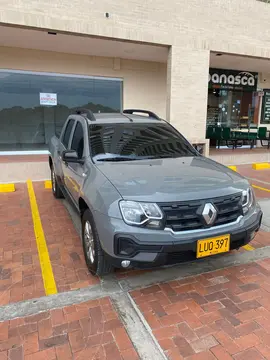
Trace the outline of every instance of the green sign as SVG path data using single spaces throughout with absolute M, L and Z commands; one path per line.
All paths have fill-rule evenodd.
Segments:
M 220 69 L 209 68 L 209 89 L 213 89 L 241 90 L 254 91 L 258 90 L 257 89 L 258 73 L 243 71 Z
M 264 89 L 264 95 L 262 99 L 262 105 L 261 122 L 263 124 L 269 124 L 270 122 L 270 89 Z

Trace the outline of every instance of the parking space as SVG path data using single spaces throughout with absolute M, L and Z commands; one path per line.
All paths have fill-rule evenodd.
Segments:
M 44 187 L 44 182 L 33 183 L 33 190 L 38 213 L 33 219 L 34 208 L 31 208 L 31 202 L 29 190 L 26 183 L 16 184 L 16 191 L 9 193 L 1 193 L 0 224 L 1 241 L 0 246 L 0 305 L 36 298 L 47 295 L 81 288 L 98 283 L 99 279 L 90 275 L 85 265 L 80 238 L 74 227 L 71 219 L 61 201 L 55 200 L 50 191 Z M 40 224 L 34 223 L 39 217 Z M 44 239 L 42 244 L 42 230 Z
M 134 331 L 134 316 L 128 326 L 128 314 L 136 305 L 143 330 L 154 336 L 168 360 L 254 359 L 270 359 L 270 305 L 270 259 L 256 260 L 239 266 L 220 268 L 221 264 L 239 251 L 235 250 L 217 258 L 218 270 L 206 273 L 208 258 L 192 264 L 198 268 L 196 275 L 170 281 L 166 274 L 170 269 L 148 270 L 117 270 L 114 277 L 99 279 L 90 275 L 85 265 L 80 236 L 63 201 L 54 198 L 48 182 L 31 182 L 16 184 L 16 192 L 1 193 L 0 224 L 0 306 L 21 302 L 18 306 L 27 311 L 34 304 L 27 300 L 55 294 L 59 302 L 52 300 L 47 310 L 38 311 L 30 316 L 11 316 L 12 320 L 0 321 L 0 359 L 66 359 L 90 359 L 139 360 L 138 350 L 142 341 Z M 269 170 L 256 171 L 246 165 L 237 167 L 237 171 L 247 177 L 255 188 L 258 200 L 269 199 L 270 193 Z M 256 253 L 256 249 L 269 246 L 270 237 L 266 227 L 260 231 L 252 242 L 239 250 L 240 255 Z M 116 304 L 114 294 L 127 291 L 120 285 L 131 284 L 138 284 L 130 294 L 133 301 L 128 309 Z M 95 293 L 88 302 L 70 291 L 78 289 Z M 65 291 L 69 291 L 67 298 L 75 295 L 73 305 L 62 305 L 63 297 Z M 106 297 L 98 297 L 103 290 Z M 39 300 L 45 303 L 49 296 Z M 145 359 L 157 358 L 147 355 Z M 178 277 L 183 273 L 180 267 Z M 140 355 L 145 351 L 142 346 Z
M 82 247 L 80 238 L 66 209 L 61 201 L 54 198 L 51 190 L 45 188 L 43 182 L 36 182 L 34 186 L 39 212 L 47 245 L 56 285 L 58 292 L 73 290 L 99 283 L 99 279 L 89 274 L 84 260 Z
M 5 305 L 11 302 L 15 302 L 42 296 L 45 295 L 35 237 L 33 226 L 28 193 L 26 184 L 16 184 L 16 192 L 0 194 L 1 203 L 0 212 L 0 232 L 1 236 L 0 249 L 0 305 Z
M 36 211 L 32 204 L 28 183 L 16 184 L 16 191 L 12 193 L 1 193 L 1 210 L 0 229 L 2 236 L 0 250 L 1 263 L 0 270 L 0 304 L 2 305 L 61 292 L 85 288 L 100 283 L 99 279 L 89 274 L 85 264 L 80 237 L 63 202 L 54 198 L 47 182 L 45 188 L 44 181 L 31 183 L 36 206 Z M 252 185 L 261 181 L 267 182 L 267 176 L 270 175 L 270 170 L 256 171 L 252 169 L 250 164 L 237 167 L 237 171 L 250 179 Z M 250 244 L 239 250 L 241 252 L 251 251 L 269 245 L 270 239 L 268 231 L 261 230 Z M 139 276 L 156 270 L 116 270 L 115 275 L 118 280 Z M 255 192 L 260 192 L 259 199 L 267 199 L 270 195 L 270 181 L 269 184 L 269 191 L 256 189 Z M 237 249 L 232 252 L 237 254 Z
M 261 261 L 236 267 L 228 268 L 177 281 L 173 281 L 163 284 L 158 284 L 139 290 L 133 291 L 131 295 L 146 319 L 160 345 L 169 359 L 207 360 L 252 359 L 270 359 L 270 305 L 270 260 Z

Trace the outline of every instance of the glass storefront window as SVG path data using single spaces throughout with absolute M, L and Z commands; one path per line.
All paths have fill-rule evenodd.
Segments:
M 214 89 L 209 89 L 208 94 L 207 126 L 212 125 L 234 128 L 247 127 L 253 124 L 258 124 L 258 110 L 259 106 L 256 92 L 246 91 L 241 91 Z
M 48 73 L 37 73 L 0 70 L 0 151 L 15 150 L 40 150 L 47 149 L 47 145 L 50 139 L 55 133 L 59 133 L 67 117 L 78 107 L 88 108 L 94 112 L 117 112 L 122 111 L 122 79 L 95 77 L 87 77 L 71 75 L 63 75 Z M 40 94 L 49 95 L 52 99 L 51 104 L 45 102 L 43 106 Z

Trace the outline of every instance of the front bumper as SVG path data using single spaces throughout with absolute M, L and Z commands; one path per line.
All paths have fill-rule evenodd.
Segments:
M 196 254 L 197 241 L 199 240 L 226 234 L 230 234 L 231 241 L 230 244 L 230 250 L 237 249 L 249 243 L 254 237 L 261 225 L 262 217 L 262 210 L 257 206 L 253 213 L 247 218 L 243 218 L 240 223 L 234 226 L 228 226 L 223 229 L 216 229 L 212 228 L 210 232 L 192 234 L 192 232 L 184 237 L 169 233 L 163 231 L 163 237 L 160 232 L 147 230 L 151 232 L 151 242 L 148 233 L 142 233 L 141 229 L 132 227 L 132 231 L 128 232 L 123 229 L 112 227 L 110 222 L 110 232 L 114 229 L 112 233 L 114 238 L 108 241 L 112 243 L 113 247 L 108 246 L 108 252 L 105 244 L 102 246 L 107 258 L 114 267 L 121 268 L 121 264 L 123 260 L 130 260 L 129 268 L 137 268 L 144 269 L 169 265 L 195 260 Z M 125 254 L 121 254 L 121 243 L 129 243 L 129 251 Z M 106 222 L 103 221 L 103 230 L 106 229 Z

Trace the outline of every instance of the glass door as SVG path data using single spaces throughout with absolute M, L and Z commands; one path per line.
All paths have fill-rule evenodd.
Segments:
M 208 94 L 207 124 L 207 126 L 215 126 L 228 127 L 234 131 L 247 131 L 251 127 L 255 127 L 258 123 L 260 102 L 260 98 L 256 92 L 246 91 L 241 91 L 217 89 L 209 89 Z M 249 146 L 249 142 L 243 139 L 242 144 L 244 146 Z M 210 146 L 216 146 L 216 141 L 210 141 Z M 221 143 L 222 147 L 227 144 Z

